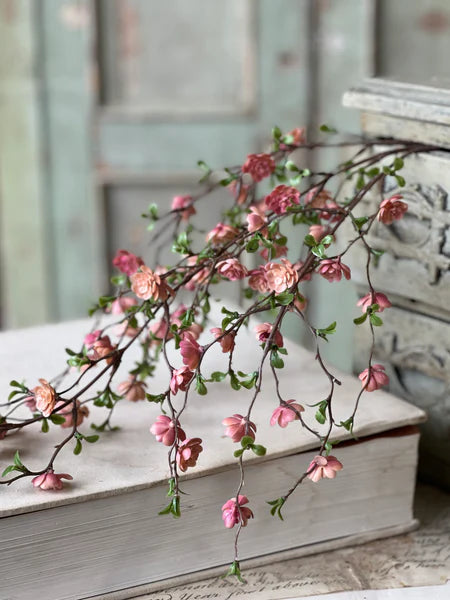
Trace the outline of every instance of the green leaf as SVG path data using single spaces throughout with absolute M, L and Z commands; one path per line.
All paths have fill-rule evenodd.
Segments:
M 75 447 L 73 451 L 74 455 L 78 455 L 81 453 L 82 449 L 82 444 L 80 439 L 78 439 L 77 438 Z
M 116 286 L 121 286 L 125 284 L 127 280 L 127 276 L 125 274 L 121 274 L 119 275 L 115 275 L 111 277 L 111 283 Z
M 316 241 L 314 237 L 311 235 L 309 234 L 305 236 L 304 240 L 304 244 L 310 247 L 312 247 L 316 246 Z
M 99 306 L 103 308 L 103 307 L 107 306 L 112 302 L 115 300 L 115 296 L 101 296 L 99 299 Z
M 231 370 L 229 373 L 230 375 L 230 384 L 233 390 L 238 391 L 241 387 L 240 381 L 239 381 L 234 372 L 234 371 Z
M 16 469 L 18 468 L 14 465 L 10 465 L 4 469 L 1 476 L 4 477 L 9 474 L 9 473 L 13 471 L 19 470 L 21 469 Z
M 369 218 L 365 216 L 363 217 L 355 218 L 354 217 L 353 222 L 355 226 L 358 231 L 362 228 L 364 224 L 368 222 Z
M 203 396 L 207 394 L 207 389 L 204 383 L 204 379 L 203 378 L 199 373 L 196 378 L 196 384 L 195 388 L 198 394 Z
M 154 395 L 147 393 L 146 394 L 146 399 L 150 402 L 160 403 L 164 401 L 165 397 L 165 394 L 160 394 Z
M 227 374 L 226 372 L 214 371 L 216 372 L 211 373 L 210 380 L 216 382 L 220 382 L 224 380 L 226 378 Z
M 278 354 L 277 350 L 271 350 L 270 363 L 274 368 L 283 368 L 284 366 L 284 362 L 282 358 Z
M 285 499 L 281 497 L 277 499 L 272 501 L 267 501 L 267 505 L 268 504 L 273 507 L 270 510 L 271 515 L 275 517 L 275 513 L 283 522 L 283 517 L 281 513 L 281 509 L 285 503 Z
M 41 426 L 41 431 L 44 433 L 48 433 L 49 429 L 49 426 L 48 421 L 45 417 L 42 421 Z
M 86 442 L 90 443 L 94 443 L 98 441 L 99 437 L 99 435 L 92 435 L 90 436 L 83 436 L 83 438 Z
M 353 319 L 354 324 L 359 325 L 365 322 L 365 321 L 367 317 L 367 313 L 364 313 L 363 315 L 357 318 Z
M 292 303 L 294 299 L 294 295 L 293 294 L 288 292 L 289 291 L 285 291 L 275 296 L 276 301 L 283 306 L 286 306 Z
M 405 181 L 404 177 L 400 176 L 401 175 L 396 175 L 395 177 L 399 186 L 402 187 L 404 187 L 406 185 L 406 181 Z
M 343 427 L 348 431 L 350 432 L 352 430 L 353 426 L 353 417 L 351 417 L 344 421 L 341 421 L 339 425 L 339 426 Z
M 404 162 L 402 158 L 398 157 L 394 158 L 393 167 L 395 170 L 399 170 L 403 168 L 404 164 Z
M 321 243 L 316 246 L 311 248 L 311 252 L 316 256 L 321 259 L 326 257 L 324 244 Z
M 9 384 L 12 387 L 17 387 L 21 389 L 23 388 L 22 384 L 21 384 L 15 380 L 11 380 Z
M 287 161 L 285 165 L 285 169 L 289 171 L 298 173 L 299 172 L 299 168 L 297 166 L 293 161 L 289 160 L 290 161 Z
M 282 136 L 282 132 L 280 128 L 278 126 L 274 126 L 272 130 L 272 136 L 274 140 L 278 141 L 280 140 Z
M 237 450 L 233 452 L 234 456 L 234 457 L 238 458 L 243 455 L 244 449 L 242 448 Z
M 253 444 L 251 447 L 251 450 L 258 456 L 263 456 L 266 454 L 267 450 L 264 446 L 260 445 Z
M 370 314 L 370 322 L 371 322 L 373 326 L 381 326 L 383 325 L 383 321 L 382 320 L 378 315 L 374 314 Z
M 324 413 L 319 410 L 318 410 L 315 415 L 315 419 L 321 424 L 324 424 L 326 421 L 326 416 Z
M 57 414 L 54 414 L 49 417 L 52 423 L 56 425 L 60 425 L 64 423 L 66 419 L 62 416 Z
M 21 460 L 19 455 L 19 451 L 17 450 L 16 450 L 13 461 L 16 466 L 20 467 L 24 467 L 24 466 Z
M 245 449 L 252 446 L 254 442 L 254 441 L 253 437 L 246 435 L 248 436 L 243 436 L 241 440 L 241 447 Z
M 325 124 L 323 124 L 319 127 L 320 131 L 327 133 L 334 134 L 338 133 L 336 129 Z
M 254 253 L 258 251 L 259 247 L 259 241 L 257 238 L 253 237 L 252 239 L 248 241 L 245 248 L 247 252 L 252 253 Z
M 245 581 L 242 577 L 241 575 L 240 566 L 238 561 L 234 561 L 227 571 L 222 577 L 223 578 L 230 576 L 235 576 L 241 583 L 245 583 Z
M 373 177 L 377 176 L 380 172 L 380 170 L 378 167 L 374 167 L 366 171 L 366 173 L 369 177 Z

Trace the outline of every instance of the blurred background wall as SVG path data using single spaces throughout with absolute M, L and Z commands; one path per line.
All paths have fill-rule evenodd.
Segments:
M 175 194 L 189 193 L 199 179 L 196 161 L 201 158 L 214 166 L 242 164 L 247 153 L 264 149 L 274 124 L 286 131 L 301 125 L 311 132 L 324 122 L 342 131 L 359 132 L 358 114 L 340 106 L 342 93 L 363 78 L 376 75 L 404 81 L 426 81 L 433 75 L 449 78 L 446 58 L 450 49 L 450 4 L 449 0 L 149 0 L 0 0 L 0 259 L 1 327 L 16 327 L 83 316 L 94 299 L 108 288 L 109 264 L 118 247 L 148 255 L 148 235 L 139 216 L 152 201 L 167 206 Z M 306 157 L 309 167 L 320 164 L 323 169 L 339 160 L 338 152 L 319 151 Z M 311 291 L 313 318 L 320 319 L 323 309 L 323 283 L 317 282 Z M 333 286 L 336 299 L 354 293 L 348 288 Z M 211 226 L 217 222 L 216 214 L 205 215 Z M 335 362 L 345 368 L 347 359 L 337 356 Z

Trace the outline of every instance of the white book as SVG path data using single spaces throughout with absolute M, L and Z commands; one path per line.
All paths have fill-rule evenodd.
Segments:
M 204 450 L 195 466 L 182 479 L 181 519 L 157 514 L 167 503 L 167 447 L 157 443 L 148 430 L 160 412 L 157 404 L 120 402 L 113 423 L 122 426 L 119 432 L 102 434 L 97 444 L 84 444 L 81 456 L 73 456 L 71 443 L 56 460 L 55 472 L 70 473 L 75 479 L 58 492 L 47 492 L 33 488 L 28 478 L 9 486 L 0 486 L 0 555 L 2 600 L 70 600 L 95 597 L 121 599 L 226 570 L 233 558 L 234 530 L 226 530 L 221 519 L 221 506 L 236 493 L 240 473 L 232 451 L 240 447 L 225 436 L 221 420 L 235 413 L 245 414 L 253 391 L 234 391 L 225 383 L 208 385 L 208 396 L 193 396 L 181 422 L 188 437 L 202 437 Z M 383 391 L 363 394 L 354 432 L 359 441 L 351 441 L 350 434 L 341 427 L 333 437 L 343 441 L 332 450 L 344 467 L 333 481 L 304 482 L 284 506 L 284 522 L 270 515 L 268 501 L 282 496 L 306 469 L 318 448 L 318 441 L 295 421 L 284 429 L 269 426 L 270 415 L 278 403 L 269 371 L 252 417 L 258 428 L 256 442 L 267 447 L 267 456 L 259 458 L 248 452 L 244 490 L 255 516 L 240 534 L 240 556 L 244 564 L 254 565 L 401 533 L 414 527 L 413 504 L 419 433 L 415 425 L 426 418 L 421 410 Z M 41 377 L 49 379 L 61 369 L 65 347 L 77 348 L 91 325 L 87 320 L 0 334 L 0 393 L 3 400 L 7 397 L 9 380 L 25 378 L 31 388 Z M 305 418 L 316 430 L 322 428 L 314 420 L 314 408 L 306 408 L 328 396 L 328 383 L 311 353 L 286 341 L 285 368 L 279 371 L 282 393 L 306 407 Z M 22 461 L 32 470 L 44 467 L 53 447 L 66 433 L 56 425 L 45 435 L 38 426 L 32 431 L 16 433 L 0 441 L 0 468 L 10 464 L 15 450 L 20 448 Z M 362 384 L 355 377 L 335 372 L 343 385 L 337 386 L 333 409 L 337 421 L 349 417 Z M 256 369 L 261 351 L 251 329 L 240 332 L 236 367 L 248 373 Z M 205 362 L 204 373 L 207 377 L 214 370 L 227 370 L 227 357 L 219 352 Z M 162 364 L 148 388 L 151 393 L 159 393 L 167 387 L 167 371 Z M 116 381 L 125 380 L 132 356 L 124 365 Z M 103 416 L 92 410 L 90 421 L 100 423 Z M 93 433 L 85 423 L 80 428 L 86 434 Z

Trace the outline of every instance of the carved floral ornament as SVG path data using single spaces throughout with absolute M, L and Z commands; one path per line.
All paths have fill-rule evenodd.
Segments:
M 280 497 L 268 500 L 268 510 L 281 518 L 283 507 L 301 484 L 321 485 L 322 478 L 334 479 L 345 466 L 339 459 L 339 447 L 334 448 L 333 433 L 340 427 L 352 436 L 362 394 L 375 392 L 389 381 L 384 365 L 373 360 L 376 329 L 383 326 L 382 312 L 392 310 L 389 298 L 372 284 L 372 266 L 391 241 L 394 253 L 430 262 L 430 274 L 443 269 L 447 262 L 431 263 L 429 253 L 448 225 L 441 193 L 405 187 L 401 172 L 408 155 L 436 151 L 435 146 L 385 139 L 379 151 L 379 140 L 337 141 L 351 151 L 353 157 L 326 173 L 292 161 L 294 151 L 324 146 L 329 142 L 306 140 L 305 130 L 298 128 L 287 134 L 274 127 L 271 149 L 264 153 L 250 154 L 242 164 L 219 171 L 199 160 L 202 175 L 198 192 L 175 197 L 171 209 L 163 214 L 153 203 L 143 216 L 149 229 L 155 228 L 152 245 L 170 245 L 176 257 L 172 265 L 147 265 L 144 258 L 122 248 L 114 258 L 113 294 L 101 297 L 90 312 L 100 317 L 105 313 L 117 316 L 117 326 L 97 321 L 78 348 L 67 348 L 66 369 L 58 378 L 44 372 L 38 382 L 23 383 L 13 379 L 9 399 L 1 405 L 0 440 L 17 431 L 40 427 L 44 433 L 55 426 L 62 434 L 61 442 L 51 449 L 47 463 L 34 471 L 22 461 L 19 447 L 11 463 L 5 467 L 0 483 L 11 484 L 26 479 L 45 493 L 58 492 L 72 476 L 64 471 L 64 452 L 71 450 L 82 457 L 83 444 L 94 444 L 105 431 L 114 430 L 114 409 L 118 402 L 149 402 L 161 409 L 157 421 L 147 423 L 149 442 L 168 447 L 168 503 L 159 514 L 180 517 L 183 503 L 181 474 L 194 468 L 208 451 L 199 417 L 197 429 L 189 432 L 184 423 L 184 410 L 196 411 L 191 397 L 213 395 L 215 383 L 222 382 L 243 396 L 240 413 L 217 415 L 203 403 L 202 410 L 211 410 L 209 417 L 220 421 L 236 466 L 236 487 L 223 499 L 222 516 L 225 528 L 235 529 L 234 558 L 228 573 L 240 578 L 238 538 L 243 527 L 253 527 L 252 490 L 244 488 L 247 455 L 263 456 L 271 449 L 261 445 L 252 409 L 261 397 L 263 374 L 274 382 L 273 409 L 266 419 L 273 427 L 305 429 L 315 440 L 318 450 L 313 460 L 302 466 L 290 489 L 281 491 Z M 336 422 L 332 408 L 336 386 L 341 384 L 321 355 L 321 345 L 340 327 L 331 316 L 328 327 L 310 322 L 303 283 L 314 277 L 326 280 L 329 285 L 352 277 L 347 251 L 356 247 L 365 261 L 366 291 L 358 306 L 361 315 L 354 319 L 355 326 L 367 328 L 372 343 L 365 367 L 360 374 L 361 388 L 346 419 Z M 290 358 L 282 331 L 287 314 L 303 323 L 311 334 L 317 359 L 328 387 L 328 396 L 319 398 L 313 407 L 303 406 L 300 398 L 285 397 L 282 387 L 283 367 Z M 226 187 L 230 198 L 219 223 L 205 234 L 196 224 L 196 214 L 205 207 L 203 201 L 215 188 Z M 253 372 L 242 372 L 234 353 L 240 342 L 239 332 L 258 315 L 261 322 L 250 327 L 260 348 Z M 217 283 L 242 287 L 247 300 L 245 308 L 231 309 L 224 305 L 219 319 L 208 320 Z M 430 219 L 433 234 L 415 252 L 398 226 L 411 211 L 421 219 Z M 142 356 L 122 382 L 115 377 L 124 355 L 133 344 L 140 347 Z M 210 373 L 203 359 L 213 346 L 227 357 L 228 369 Z M 150 392 L 153 372 L 160 361 L 168 374 L 165 389 L 156 394 Z M 89 403 L 105 410 L 105 420 L 88 428 Z M 308 227 L 300 253 L 289 252 L 290 236 L 293 240 Z M 351 192 L 337 196 L 331 191 L 344 182 L 350 183 Z M 366 204 L 366 195 L 381 185 L 382 195 Z M 383 186 L 389 176 L 401 187 L 394 192 Z M 76 381 L 67 386 L 64 376 L 70 368 Z M 333 135 L 337 132 L 322 125 L 320 135 Z M 350 239 L 342 235 L 343 225 L 349 223 Z M 356 207 L 364 209 L 357 217 Z

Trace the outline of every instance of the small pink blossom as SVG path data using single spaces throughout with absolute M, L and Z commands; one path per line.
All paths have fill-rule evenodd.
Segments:
M 132 307 L 137 305 L 137 301 L 133 297 L 121 296 L 112 302 L 110 310 L 111 314 L 116 315 L 124 313 L 128 309 Z
M 295 285 L 298 281 L 298 274 L 291 263 L 286 259 L 281 258 L 281 263 L 268 262 L 264 267 L 268 284 L 270 290 L 278 294 L 281 293 Z
M 197 285 L 201 285 L 205 281 L 207 280 L 210 274 L 210 270 L 206 267 L 198 270 L 184 286 L 187 290 L 192 291 L 196 290 Z M 198 267 L 197 262 L 198 258 L 199 257 L 195 255 L 188 258 L 187 261 L 188 266 L 194 266 Z
M 294 305 L 297 309 L 298 311 L 303 312 L 306 308 L 308 303 L 307 298 L 302 295 L 298 294 L 295 298 L 294 301 Z
M 239 442 L 244 436 L 248 436 L 255 440 L 256 425 L 252 422 L 247 420 L 247 418 L 239 414 L 234 414 L 233 416 L 225 418 L 222 423 L 226 428 L 225 435 L 231 438 L 235 442 Z M 248 422 L 248 428 L 246 427 Z
M 330 227 L 322 225 L 311 225 L 309 229 L 309 235 L 311 235 L 314 239 L 317 245 L 326 235 L 328 235 L 331 231 Z M 326 244 L 325 247 L 329 247 L 330 244 Z
M 341 262 L 340 258 L 335 259 L 325 259 L 321 261 L 317 272 L 330 282 L 339 281 L 342 279 L 342 275 L 344 275 L 345 279 L 349 280 L 351 276 L 351 272 L 349 267 Z
M 263 233 L 262 229 L 267 222 L 267 219 L 264 214 L 264 211 L 258 207 L 254 205 L 250 207 L 251 212 L 246 217 L 248 225 L 248 231 L 252 233 L 259 230 Z
M 341 470 L 343 467 L 342 463 L 333 456 L 328 456 L 328 457 L 317 455 L 311 462 L 308 468 L 308 473 L 307 477 L 314 482 L 318 482 L 322 478 L 327 478 L 334 479 L 336 475 L 337 471 Z
M 305 196 L 305 205 L 311 208 L 320 208 L 322 209 L 326 207 L 328 203 L 333 201 L 331 193 L 328 191 L 323 189 L 319 191 L 319 187 L 313 187 Z
M 392 224 L 394 220 L 398 220 L 402 218 L 408 209 L 408 204 L 402 201 L 403 196 L 399 194 L 395 194 L 395 195 L 389 198 L 382 201 L 380 205 L 379 210 L 377 217 L 379 221 L 387 225 Z
M 361 372 L 358 376 L 362 383 L 362 387 L 369 393 L 389 384 L 389 378 L 385 371 L 385 367 L 380 364 L 375 364 Z M 370 370 L 370 376 L 368 375 Z
M 108 356 L 109 357 L 105 359 L 107 364 L 111 364 L 114 360 L 113 354 L 117 347 L 117 346 L 112 344 L 109 336 L 103 336 L 95 341 L 93 345 L 91 346 L 89 356 L 90 360 L 100 360 Z
M 180 351 L 183 359 L 183 363 L 192 371 L 196 369 L 200 361 L 203 349 L 197 342 L 191 333 L 185 332 L 182 339 L 180 343 Z
M 223 353 L 227 353 L 233 350 L 235 345 L 235 340 L 236 332 L 232 331 L 223 335 L 224 333 L 220 327 L 210 329 L 210 331 L 215 337 L 217 339 L 223 336 L 220 341 L 221 348 Z
M 284 137 L 289 137 L 293 138 L 292 141 L 280 144 L 280 149 L 284 150 L 288 148 L 288 146 L 298 146 L 306 144 L 306 130 L 303 126 L 303 128 L 295 128 Z
M 135 377 L 130 375 L 126 381 L 121 382 L 118 386 L 118 393 L 129 401 L 134 402 L 145 399 L 146 390 L 146 386 L 145 382 L 136 380 Z
M 248 194 L 250 187 L 249 185 L 245 185 L 241 180 L 240 187 L 238 180 L 234 180 L 227 186 L 228 189 L 235 198 L 238 205 L 243 205 L 247 199 Z
M 188 195 L 181 195 L 173 197 L 171 208 L 174 211 L 180 211 L 181 216 L 183 220 L 188 220 L 192 215 L 196 214 L 196 210 L 193 204 L 192 196 Z
M 155 423 L 150 428 L 150 432 L 155 436 L 157 441 L 162 443 L 167 446 L 172 446 L 175 440 L 176 432 L 178 441 L 183 441 L 186 437 L 185 433 L 180 426 L 176 427 L 174 421 L 169 417 L 165 415 L 159 415 Z
M 265 199 L 265 203 L 268 209 L 279 215 L 286 213 L 288 208 L 294 204 L 300 204 L 300 193 L 295 187 L 283 185 L 279 185 L 272 190 L 272 191 Z
M 117 251 L 117 253 L 112 262 L 114 266 L 124 273 L 129 276 L 133 275 L 137 271 L 140 266 L 144 265 L 143 259 L 127 251 L 122 249 Z
M 188 327 L 184 332 L 186 333 L 190 333 L 195 340 L 197 340 L 200 336 L 203 330 L 203 326 L 198 323 L 194 323 Z
M 66 405 L 65 401 L 58 401 L 55 406 L 56 409 L 63 407 L 61 410 L 57 410 L 57 415 L 64 417 L 64 423 L 60 423 L 62 428 L 69 428 L 73 427 L 73 404 L 72 402 Z M 77 415 L 77 420 L 76 425 L 78 426 L 82 424 L 85 418 L 89 416 L 89 409 L 85 404 L 81 405 L 80 401 L 76 399 Z
M 38 379 L 41 385 L 35 387 L 32 391 L 34 395 L 36 405 L 36 409 L 42 413 L 44 417 L 49 417 L 54 409 L 56 401 L 56 393 L 53 387 L 44 379 Z
M 261 293 L 265 293 L 269 291 L 269 287 L 264 267 L 260 267 L 249 272 L 249 277 L 248 284 L 250 288 L 257 291 Z
M 358 300 L 357 305 L 362 307 L 362 312 L 365 313 L 369 307 L 374 304 L 378 304 L 379 308 L 376 312 L 383 312 L 385 308 L 393 306 L 385 294 L 378 292 L 373 293 L 375 294 L 370 293 Z
M 131 284 L 131 288 L 138 298 L 145 300 L 153 299 L 154 301 L 160 300 L 165 301 L 168 297 L 172 290 L 159 275 L 152 271 L 149 267 L 142 265 L 139 271 L 130 276 Z
M 170 383 L 170 387 L 171 391 L 174 395 L 179 391 L 186 391 L 188 385 L 192 379 L 194 374 L 188 367 L 184 366 L 179 369 L 174 369 Z
M 218 244 L 226 242 L 231 241 L 236 238 L 239 233 L 238 229 L 229 225 L 221 223 L 219 223 L 206 235 L 206 241 L 214 244 Z
M 72 480 L 74 478 L 70 475 L 65 473 L 58 474 L 54 473 L 53 469 L 49 469 L 48 471 L 32 479 L 32 485 L 46 491 L 51 490 L 60 490 L 63 488 L 63 484 L 62 479 Z
M 266 343 L 272 333 L 273 325 L 267 322 L 265 322 L 255 326 L 254 329 L 257 335 L 258 340 L 263 343 Z M 272 339 L 272 343 L 279 347 L 283 347 L 284 341 L 281 333 L 277 330 L 274 335 Z
M 195 467 L 199 456 L 203 449 L 202 445 L 202 439 L 198 438 L 188 438 L 180 443 L 178 447 L 176 458 L 177 463 L 181 471 L 184 472 L 190 467 Z
M 286 255 L 288 250 L 287 246 L 283 245 L 280 245 L 275 243 L 273 246 L 273 250 L 275 251 L 275 255 L 270 258 L 278 258 Z M 265 260 L 269 260 L 269 249 L 265 247 L 259 253 L 261 257 Z
M 92 347 L 94 344 L 99 338 L 101 334 L 101 330 L 96 330 L 86 335 L 84 339 L 84 344 L 88 349 Z
M 276 165 L 273 159 L 269 154 L 260 153 L 258 154 L 251 154 L 247 156 L 247 159 L 242 168 L 242 173 L 249 173 L 252 178 L 255 182 L 259 182 L 268 177 L 274 172 Z
M 248 275 L 248 272 L 245 266 L 240 263 L 237 258 L 230 258 L 225 260 L 218 262 L 217 265 L 217 272 L 223 277 L 231 281 L 234 281 L 242 279 Z
M 225 503 L 222 507 L 222 518 L 226 528 L 233 528 L 237 524 L 242 523 L 242 526 L 246 526 L 249 519 L 254 517 L 253 512 L 248 507 L 242 506 L 249 503 L 248 497 L 239 494 L 238 499 L 238 503 L 236 502 L 236 498 L 232 498 Z
M 273 412 L 270 421 L 270 425 L 273 426 L 277 424 L 284 429 L 292 420 L 299 420 L 299 416 L 295 411 L 299 413 L 304 411 L 304 407 L 296 402 L 292 398 L 291 400 L 287 400 L 285 404 L 278 406 Z M 288 407 L 292 407 L 292 409 Z

